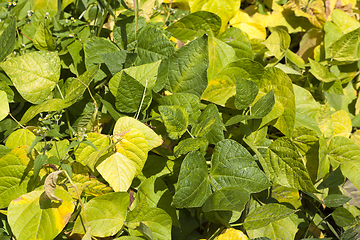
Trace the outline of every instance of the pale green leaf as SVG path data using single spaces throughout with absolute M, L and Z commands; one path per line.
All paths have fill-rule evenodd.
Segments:
M 10 111 L 8 100 L 6 92 L 0 90 L 0 121 L 4 119 L 9 113 Z
M 146 224 L 146 227 L 150 229 L 154 238 L 160 240 L 166 240 L 171 239 L 171 234 L 172 224 L 171 217 L 163 210 L 159 208 L 149 207 L 146 203 L 142 203 L 137 205 L 137 207 L 129 213 L 126 219 L 126 224 L 130 229 L 130 234 L 133 236 L 142 236 L 142 233 L 131 229 L 135 229 L 142 224 Z
M 344 34 L 345 34 L 354 30 L 360 27 L 360 23 L 354 18 L 352 17 L 344 11 L 343 11 L 339 9 L 334 9 L 332 13 L 332 19 L 333 23 L 341 29 Z
M 206 11 L 214 13 L 220 17 L 221 19 L 221 27 L 220 32 L 221 32 L 225 31 L 228 25 L 229 20 L 234 17 L 236 13 L 239 9 L 241 4 L 241 0 L 228 0 L 224 2 L 225 1 L 217 0 L 188 0 L 191 12 L 204 11 Z
M 253 55 L 251 45 L 249 40 L 246 34 L 239 29 L 239 28 L 238 28 L 233 27 L 229 28 L 219 36 L 219 39 L 234 48 L 236 56 L 240 59 L 242 58 L 246 58 L 253 59 Z
M 244 228 L 247 230 L 251 230 L 261 228 L 266 226 L 271 223 L 281 219 L 285 218 L 294 213 L 295 213 L 295 210 L 289 208 L 283 205 L 275 203 L 271 203 L 263 205 L 257 208 L 246 217 L 244 223 Z
M 207 147 L 209 143 L 207 139 L 205 138 L 187 138 L 189 139 L 182 140 L 178 145 L 174 147 L 174 154 L 177 158 L 178 157 L 189 152 L 198 150 L 199 148 L 202 149 L 206 148 Z
M 27 172 L 27 167 L 33 160 L 27 155 L 29 148 L 28 146 L 24 146 L 15 149 L 10 152 L 4 156 L 0 160 L 0 208 L 6 208 L 12 200 L 27 192 L 27 190 L 29 179 L 33 172 Z
M 295 236 L 299 229 L 298 228 L 298 224 L 293 222 L 289 217 L 273 222 L 262 228 L 247 231 L 248 236 L 252 239 L 259 238 L 261 239 L 261 237 L 265 236 L 268 238 L 265 240 L 272 239 L 295 239 Z
M 115 235 L 122 227 L 125 222 L 128 207 L 129 203 L 129 197 L 128 193 L 116 192 L 111 192 L 91 199 L 85 206 L 85 211 L 87 218 L 87 220 L 90 226 L 91 235 L 98 237 L 107 237 Z M 87 228 L 83 212 L 77 218 L 73 228 L 73 232 L 83 234 Z
M 197 150 L 188 154 L 182 163 L 181 167 L 177 186 L 173 201 L 173 205 L 178 208 L 201 207 L 209 196 L 211 195 L 211 190 L 210 183 L 208 179 L 207 167 L 205 159 Z
M 284 186 L 293 187 L 299 190 L 310 192 L 316 192 L 311 179 L 308 172 L 305 167 L 303 161 L 300 156 L 296 147 L 292 141 L 286 137 L 282 137 L 274 141 L 269 147 L 266 153 L 265 158 L 266 163 L 270 172 L 271 178 L 277 183 Z
M 140 130 L 144 135 L 148 143 L 149 149 L 149 151 L 154 148 L 160 146 L 163 142 L 161 137 L 155 133 L 152 129 L 147 126 L 139 121 L 133 118 L 129 117 L 120 117 L 116 122 L 113 132 L 114 135 L 123 133 L 133 128 L 136 129 Z
M 236 77 L 244 79 L 254 81 L 259 88 L 259 83 L 261 80 L 264 70 L 263 66 L 259 63 L 248 59 L 240 59 L 240 60 L 233 62 L 229 64 L 224 68 L 215 76 L 213 80 L 209 81 L 208 86 L 200 98 L 223 106 L 227 104 L 228 100 L 236 94 Z
M 56 46 L 53 37 L 52 39 L 52 34 L 48 27 L 46 26 L 44 22 L 41 22 L 36 31 L 33 42 L 35 47 L 39 50 L 44 50 L 51 51 L 55 50 Z
M 217 188 L 235 187 L 240 186 L 250 193 L 259 192 L 269 187 L 270 183 L 264 172 L 260 170 L 254 159 L 245 148 L 234 140 L 226 139 L 216 144 L 211 160 L 211 168 L 210 172 L 211 180 L 216 187 Z
M 17 239 L 54 239 L 63 229 L 68 222 L 75 207 L 72 199 L 68 192 L 60 188 L 55 189 L 55 194 L 62 199 L 62 202 L 52 201 L 46 198 L 43 190 L 37 190 L 23 195 L 12 201 L 9 206 L 7 217 L 12 231 Z
M 26 145 L 31 146 L 32 142 L 34 141 L 36 136 L 29 130 L 25 128 L 23 129 L 19 129 L 13 132 L 9 135 L 5 144 L 5 146 L 11 149 L 14 149 L 21 146 Z
M 353 141 L 348 138 L 343 137 L 339 136 L 334 136 L 331 140 L 328 147 L 328 157 L 333 168 L 337 168 L 339 165 L 348 161 L 356 161 L 360 160 L 360 147 L 353 142 Z
M 213 36 L 210 36 L 208 40 L 208 48 L 209 66 L 207 70 L 207 77 L 209 82 L 215 78 L 218 73 L 230 63 L 235 61 L 239 59 L 237 59 L 235 50 L 230 46 L 224 42 Z
M 189 115 L 186 110 L 182 107 L 178 105 L 169 106 L 165 105 L 163 105 L 158 108 L 163 121 L 166 128 L 166 130 L 170 138 L 175 140 L 182 136 L 185 133 L 188 126 L 189 120 Z
M 185 43 L 203 35 L 205 33 L 209 34 L 207 35 L 217 36 L 220 30 L 221 25 L 221 21 L 220 17 L 213 13 L 204 11 L 199 11 L 190 14 L 182 18 L 178 21 L 170 25 L 166 30 L 172 33 L 174 37 Z
M 284 72 L 277 68 L 272 68 L 270 67 L 265 69 L 262 81 L 260 81 L 260 86 L 258 86 L 262 94 L 270 92 L 272 90 L 274 91 L 275 99 L 276 103 L 272 111 L 263 119 L 263 122 L 266 123 L 273 119 L 281 111 L 281 107 L 283 107 L 283 112 L 281 116 L 277 118 L 277 120 L 274 126 L 279 130 L 286 136 L 290 137 L 294 127 L 295 123 L 295 110 L 296 112 L 295 103 L 295 97 L 291 79 L 287 76 Z M 276 105 L 278 103 L 283 106 Z
M 1 67 L 11 79 L 14 85 L 24 99 L 34 104 L 42 103 L 50 94 L 59 80 L 60 74 L 60 60 L 57 53 L 41 51 L 39 52 L 33 52 L 14 58 L 8 59 L 7 61 L 0 63 Z
M 289 48 L 291 40 L 290 35 L 284 30 L 280 28 L 271 28 L 272 32 L 270 36 L 264 41 L 265 46 L 270 50 L 270 53 L 274 55 L 277 59 L 281 59 L 284 55 L 286 50 Z
M 360 189 L 360 160 L 356 159 L 357 160 L 347 161 L 345 162 L 340 165 L 342 174 L 351 181 L 352 184 L 358 189 Z
M 185 92 L 194 94 L 199 97 L 204 91 L 207 85 L 206 71 L 208 67 L 208 46 L 207 42 L 208 38 L 206 35 L 187 44 L 179 49 L 172 55 L 162 61 L 159 67 L 157 81 L 154 87 L 154 91 L 159 91 L 165 86 L 166 89 L 173 93 L 178 93 Z
M 358 59 L 356 55 L 358 53 L 354 50 L 358 48 L 357 47 L 359 43 L 359 38 L 360 28 L 358 28 L 344 35 L 337 40 L 326 49 L 327 53 L 331 58 L 332 59 L 339 61 L 355 61 Z
M 136 163 L 119 152 L 115 152 L 98 165 L 96 168 L 101 175 L 110 185 L 116 192 L 121 191 L 119 192 L 124 192 L 128 190 L 133 180 L 136 175 L 137 167 Z
M 134 128 L 124 134 L 114 135 L 112 140 L 115 142 L 120 139 L 120 142 L 115 145 L 116 151 L 120 153 L 125 156 L 133 162 L 136 170 L 136 176 L 140 173 L 145 163 L 148 156 L 148 150 L 149 148 L 148 143 L 142 131 Z
M 311 66 L 310 73 L 311 73 L 319 80 L 326 83 L 335 81 L 337 78 L 328 68 L 320 63 L 309 58 L 310 68 Z

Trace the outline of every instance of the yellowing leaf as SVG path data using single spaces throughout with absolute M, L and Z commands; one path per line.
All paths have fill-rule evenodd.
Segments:
M 120 153 L 128 158 L 133 161 L 136 167 L 136 175 L 140 173 L 144 165 L 148 155 L 148 146 L 147 141 L 143 133 L 139 130 L 135 129 L 131 129 L 130 131 L 122 136 L 120 142 L 115 145 L 116 149 L 116 151 Z M 119 138 L 115 136 L 114 136 L 114 141 L 115 141 Z
M 357 1 L 355 0 L 340 0 L 342 6 L 346 6 L 350 4 L 350 7 L 354 8 L 356 5 Z
M 323 134 L 324 134 L 325 138 L 328 138 L 332 136 L 334 131 L 333 129 L 331 116 L 330 109 L 330 108 L 327 102 L 325 105 L 321 105 L 320 109 L 321 110 L 317 112 L 315 116 L 315 121 L 317 122 L 318 126 Z
M 235 228 L 228 228 L 224 230 L 223 230 L 221 234 L 215 239 L 217 240 L 248 240 L 248 238 L 242 231 L 234 229 Z
M 230 20 L 230 24 L 234 27 L 236 27 L 240 29 L 247 34 L 250 39 L 258 39 L 265 40 L 266 36 L 266 30 L 264 26 L 258 23 L 254 22 L 254 21 L 247 13 L 242 10 L 239 10 L 234 17 Z
M 352 124 L 351 119 L 349 115 L 346 111 L 342 110 L 339 110 L 331 115 L 332 123 L 334 131 L 334 136 L 338 136 L 349 137 L 352 130 Z
M 131 129 L 137 129 L 141 131 L 144 135 L 147 141 L 149 149 L 149 151 L 154 148 L 160 146 L 163 142 L 161 137 L 155 133 L 152 129 L 147 126 L 139 121 L 133 118 L 129 117 L 122 117 L 117 120 L 117 121 L 114 127 L 113 135 L 114 133 L 114 135 L 122 133 L 127 131 Z
M 96 167 L 98 171 L 102 176 L 110 185 L 115 191 L 127 191 L 136 175 L 137 167 L 136 163 L 128 158 L 122 154 L 118 152 L 116 152 L 109 157 Z
M 354 141 L 359 147 L 360 145 L 360 130 L 355 131 L 353 134 L 352 133 L 350 139 Z
M 338 26 L 344 34 L 345 34 L 354 30 L 360 27 L 360 23 L 354 18 L 350 17 L 348 14 L 343 11 L 339 9 L 335 9 L 332 14 L 332 19 L 336 26 Z
M 7 139 L 5 146 L 11 149 L 15 149 L 17 147 L 25 145 L 31 146 L 32 142 L 35 140 L 35 136 L 30 130 L 26 129 L 20 129 L 13 132 L 11 133 Z
M 68 222 L 75 207 L 71 197 L 68 192 L 60 188 L 55 189 L 55 194 L 64 201 L 60 203 L 46 198 L 43 190 L 37 190 L 23 195 L 11 202 L 8 209 L 8 215 L 7 215 L 10 227 L 17 239 L 54 239 L 62 230 Z
M 225 0 L 227 1 L 219 0 L 188 0 L 189 5 L 192 13 L 201 10 L 211 12 L 216 14 L 221 18 L 222 22 L 220 33 L 225 31 L 227 27 L 228 23 L 231 18 L 235 16 L 236 12 L 239 10 L 241 2 L 240 0 Z

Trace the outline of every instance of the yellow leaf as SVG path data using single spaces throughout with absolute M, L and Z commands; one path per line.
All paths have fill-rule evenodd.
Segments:
M 137 129 L 141 131 L 144 135 L 147 141 L 149 149 L 149 151 L 154 148 L 160 146 L 163 142 L 161 137 L 155 133 L 152 129 L 147 126 L 139 121 L 133 118 L 129 117 L 122 117 L 117 120 L 117 121 L 114 127 L 113 135 L 114 134 L 115 135 L 123 133 L 130 130 L 131 129 Z
M 354 141 L 359 147 L 360 145 L 360 130 L 358 130 L 353 133 L 351 135 L 350 139 Z
M 116 151 L 120 153 L 128 158 L 133 161 L 136 165 L 136 175 L 140 173 L 146 161 L 148 154 L 148 146 L 147 141 L 143 133 L 139 130 L 135 129 L 131 129 L 129 132 L 120 137 L 121 138 L 120 142 L 115 145 Z M 114 136 L 113 140 L 115 143 L 118 139 L 118 137 Z
M 341 1 L 341 5 L 343 6 L 350 5 L 351 8 L 352 6 L 352 8 L 356 6 L 357 1 L 355 0 L 339 0 Z
M 136 171 L 137 167 L 135 163 L 131 160 L 125 156 L 118 152 L 116 152 L 109 157 L 96 167 L 98 171 L 102 176 L 110 185 L 115 191 L 127 191 L 131 185 L 132 181 L 136 175 Z
M 315 120 L 317 123 L 322 133 L 324 134 L 325 138 L 329 138 L 333 135 L 334 129 L 333 131 L 332 121 L 330 113 L 330 108 L 327 102 L 325 105 L 321 105 L 320 109 L 321 110 L 317 112 L 315 116 Z
M 334 131 L 334 136 L 338 136 L 349 137 L 352 130 L 352 124 L 351 119 L 349 115 L 346 111 L 342 110 L 339 110 L 331 115 L 332 123 Z
M 247 13 L 243 10 L 240 9 L 230 21 L 230 24 L 234 26 L 234 25 L 246 22 L 254 22 L 251 17 L 250 17 L 248 13 Z
M 256 39 L 265 40 L 266 38 L 266 31 L 265 27 L 257 23 L 254 23 L 249 22 L 245 23 L 241 23 L 233 26 L 239 28 L 244 32 L 247 34 L 250 39 Z
M 227 229 L 226 229 L 215 239 L 220 240 L 248 240 L 248 238 L 242 231 L 234 229 L 235 228 L 229 228 Z
M 206 11 L 211 12 L 216 14 L 221 18 L 222 22 L 220 33 L 224 32 L 228 26 L 228 23 L 231 18 L 233 18 L 239 9 L 240 8 L 241 0 L 225 0 L 227 1 L 219 0 L 188 0 L 189 5 L 192 13 L 198 11 Z

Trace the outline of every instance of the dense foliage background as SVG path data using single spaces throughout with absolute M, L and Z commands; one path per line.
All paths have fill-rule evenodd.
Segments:
M 360 30 L 358 2 L 351 0 L 278 0 L 226 0 L 134 0 L 22 0 L 18 1 L 0 1 L 0 151 L 0 239 L 142 239 L 273 239 L 360 239 L 360 234 L 360 111 L 359 88 Z

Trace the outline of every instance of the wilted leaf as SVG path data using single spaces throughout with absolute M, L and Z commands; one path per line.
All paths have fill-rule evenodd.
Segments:
M 63 172 L 63 170 L 59 170 L 51 173 L 46 177 L 44 185 L 45 195 L 48 199 L 62 202 L 63 200 L 57 197 L 54 192 L 56 188 L 57 178 L 58 180 L 58 175 Z

